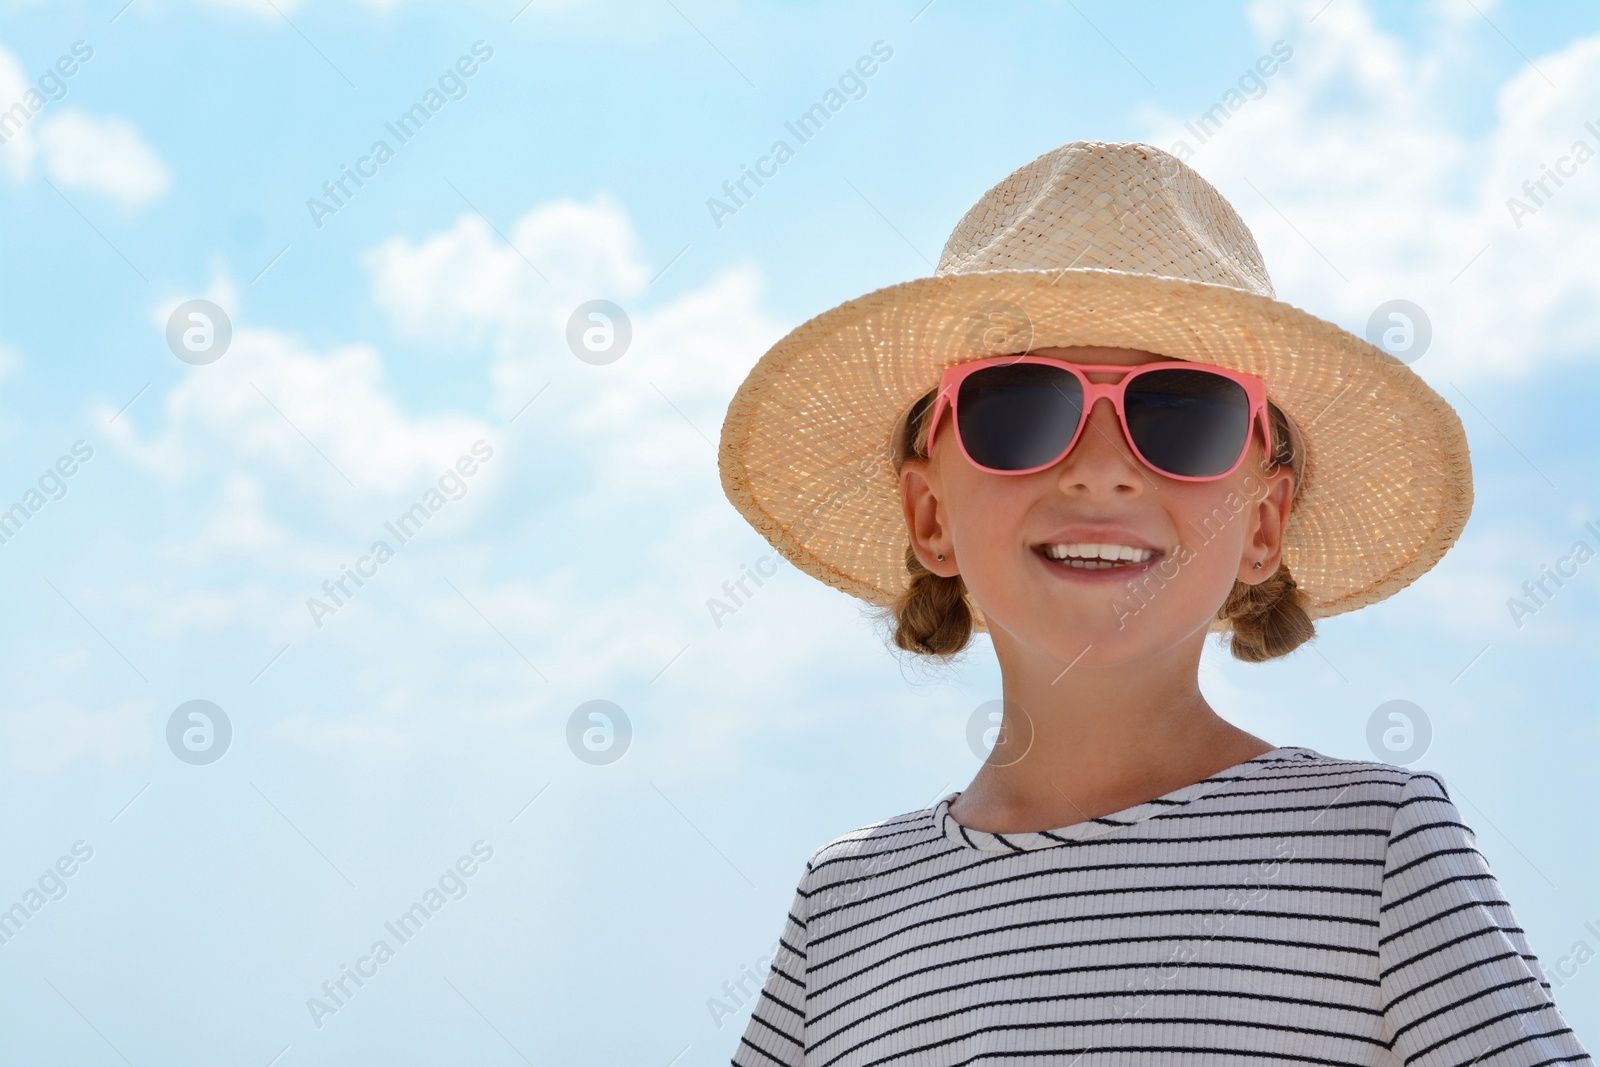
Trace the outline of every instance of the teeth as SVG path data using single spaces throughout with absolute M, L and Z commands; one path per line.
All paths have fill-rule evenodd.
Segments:
M 1156 554 L 1153 550 L 1124 545 L 1092 543 L 1046 544 L 1043 551 L 1050 558 L 1082 569 L 1101 569 L 1133 563 L 1142 563 Z

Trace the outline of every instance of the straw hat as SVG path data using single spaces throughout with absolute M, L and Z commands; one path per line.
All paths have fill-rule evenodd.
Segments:
M 904 560 L 908 541 L 890 445 L 899 420 L 952 363 L 1046 347 L 1084 345 L 1125 347 L 1232 368 L 1264 378 L 1269 396 L 1297 425 L 1306 449 L 1303 478 L 1286 531 L 1282 554 L 1315 619 L 1347 612 L 1389 597 L 1430 569 L 1456 540 L 1471 511 L 1473 493 L 1467 441 L 1457 412 L 1402 361 L 1331 323 L 1277 300 L 1258 248 L 1244 222 L 1211 184 L 1173 155 L 1148 145 L 1076 141 L 1045 153 L 990 189 L 963 217 L 946 243 L 934 275 L 879 289 L 817 315 L 788 333 L 759 359 L 732 399 L 721 432 L 718 472 L 730 502 L 776 549 L 802 571 L 869 603 L 886 607 L 910 583 Z M 986 629 L 980 608 L 969 597 L 977 630 Z

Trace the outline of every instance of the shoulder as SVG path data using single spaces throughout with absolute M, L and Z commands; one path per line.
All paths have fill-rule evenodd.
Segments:
M 1219 776 L 1220 784 L 1189 805 L 1195 816 L 1211 814 L 1237 816 L 1259 826 L 1272 826 L 1310 842 L 1338 838 L 1365 856 L 1374 849 L 1380 856 L 1386 840 L 1407 828 L 1406 818 L 1422 815 L 1457 821 L 1443 777 L 1434 771 L 1372 759 L 1331 756 L 1303 746 L 1286 746 L 1249 762 L 1248 766 Z
M 943 839 L 936 831 L 933 817 L 935 804 L 858 827 L 836 837 L 813 851 L 806 864 L 805 882 L 810 890 L 873 876 L 891 869 L 907 859 L 926 853 L 927 846 Z
M 1371 842 L 1374 862 L 1381 856 L 1385 892 L 1392 893 L 1445 876 L 1478 879 L 1488 878 L 1487 861 L 1482 857 L 1474 830 L 1455 805 L 1442 773 L 1425 767 L 1401 766 L 1379 760 L 1345 759 L 1327 756 L 1307 748 L 1287 749 L 1284 759 L 1274 759 L 1239 788 L 1261 788 L 1260 783 L 1269 783 L 1267 790 L 1293 790 L 1301 800 L 1319 808 L 1318 818 L 1322 833 L 1355 833 Z
M 1443 776 L 1432 770 L 1411 768 L 1374 759 L 1355 759 L 1330 756 L 1305 747 L 1286 747 L 1282 756 L 1263 760 L 1264 767 L 1249 778 L 1250 782 L 1333 790 L 1350 799 L 1383 801 L 1396 807 L 1427 795 L 1449 800 Z

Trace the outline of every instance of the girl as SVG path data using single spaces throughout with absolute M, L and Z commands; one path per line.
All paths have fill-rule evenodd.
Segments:
M 934 276 L 883 289 L 818 316 L 783 338 L 753 369 L 728 409 L 719 460 L 724 489 L 743 515 L 801 570 L 880 607 L 900 649 L 948 658 L 988 631 L 1002 672 L 1000 737 L 967 790 L 834 839 L 807 860 L 763 990 L 731 1062 L 826 1067 L 1171 1063 L 1494 1065 L 1588 1062 L 1502 892 L 1438 775 L 1271 743 L 1228 724 L 1205 702 L 1196 679 L 1206 634 L 1223 632 L 1234 656 L 1254 662 L 1283 656 L 1313 636 L 1313 620 L 1382 600 L 1427 571 L 1457 538 L 1473 499 L 1466 441 L 1456 413 L 1401 362 L 1333 325 L 1276 300 L 1253 237 L 1217 190 L 1176 158 L 1150 146 L 1075 142 L 1045 154 L 990 190 L 955 228 Z

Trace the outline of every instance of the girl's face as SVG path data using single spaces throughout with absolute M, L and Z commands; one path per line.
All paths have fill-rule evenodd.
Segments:
M 1029 475 L 997 475 L 978 470 L 962 454 L 945 410 L 930 459 L 908 457 L 900 473 L 903 508 L 918 557 L 934 574 L 961 576 L 997 641 L 1008 640 L 1065 663 L 1085 653 L 1098 664 L 1140 660 L 1192 641 L 1198 644 L 1237 580 L 1258 584 L 1276 571 L 1294 483 L 1287 466 L 1268 471 L 1259 429 L 1254 430 L 1249 455 L 1233 474 L 1212 482 L 1185 482 L 1169 478 L 1144 465 L 1131 450 L 1109 398 L 1096 401 L 1079 441 L 1056 465 Z M 1037 349 L 1035 353 L 1078 363 L 1132 365 L 1170 358 L 1135 349 L 1077 347 Z M 1146 562 L 1075 564 L 1050 558 L 1094 544 L 1155 551 Z M 1092 381 L 1112 381 L 1115 375 L 1090 374 Z

